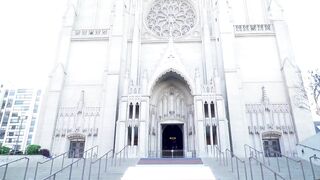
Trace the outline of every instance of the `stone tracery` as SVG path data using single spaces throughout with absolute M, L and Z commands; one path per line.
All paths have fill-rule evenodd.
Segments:
M 195 12 L 192 6 L 188 1 L 182 0 L 156 0 L 152 5 L 150 10 L 147 15 L 146 23 L 148 28 L 152 31 L 158 36 L 163 37 L 179 37 L 185 35 L 193 28 L 195 24 L 196 18 Z

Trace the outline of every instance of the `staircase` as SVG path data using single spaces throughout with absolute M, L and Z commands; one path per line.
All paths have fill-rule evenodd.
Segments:
M 277 175 L 277 179 L 296 180 L 320 180 L 320 166 L 313 164 L 314 176 L 309 162 L 301 159 L 289 158 L 285 156 L 277 157 L 263 158 L 259 155 L 255 155 L 247 158 L 239 158 L 234 154 L 232 158 L 229 150 L 222 152 L 220 149 L 215 152 L 215 157 L 211 158 L 201 158 L 146 159 L 125 158 L 124 152 L 121 158 L 114 159 L 110 158 L 89 158 L 83 159 L 61 158 L 54 159 L 51 170 L 51 165 L 52 161 L 39 165 L 37 172 L 36 180 L 42 180 L 50 175 L 50 170 L 52 175 L 58 171 L 62 171 L 56 174 L 55 179 L 60 180 L 68 180 L 70 175 L 72 180 L 79 180 L 83 179 L 87 180 L 106 179 L 114 180 L 151 179 L 177 179 L 176 175 L 180 174 L 179 179 L 183 179 L 184 176 L 186 179 L 207 180 L 273 180 Z M 27 163 L 26 158 L 8 165 L 5 180 L 23 180 Z M 35 180 L 35 172 L 39 159 L 30 159 L 25 180 Z M 0 180 L 3 176 L 5 171 L 5 166 L 0 168 Z M 1 161 L 1 165 L 7 162 Z

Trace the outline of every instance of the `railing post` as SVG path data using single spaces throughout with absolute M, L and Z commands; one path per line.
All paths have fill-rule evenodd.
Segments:
M 303 180 L 307 179 L 305 178 L 305 174 L 302 161 L 300 160 L 299 162 L 300 164 L 303 177 Z
M 24 180 L 26 180 L 27 172 L 29 164 L 29 158 L 26 157 L 27 162 L 26 165 L 24 176 Z
M 255 180 L 253 179 L 252 168 L 251 161 L 251 157 L 249 157 L 249 164 L 250 172 L 251 180 Z
M 262 163 L 259 163 L 260 165 L 261 176 L 262 180 L 264 180 L 264 174 L 262 166 Z
M 71 180 L 72 172 L 72 170 L 73 162 L 70 167 L 69 176 L 69 180 Z
M 3 180 L 7 179 L 6 178 L 7 171 L 8 167 L 8 164 L 6 164 L 5 169 L 3 176 Z
M 98 174 L 98 180 L 100 179 L 100 175 L 101 163 L 101 158 L 99 161 Z
M 247 180 L 247 170 L 245 161 L 243 161 L 244 165 L 245 177 L 246 180 Z
M 106 156 L 105 168 L 105 172 L 107 171 L 107 167 L 108 163 L 107 165 L 108 161 L 108 153 Z
M 35 180 L 36 180 L 37 176 L 37 174 L 39 162 L 37 162 L 35 170 L 34 179 Z
M 90 161 L 89 168 L 88 180 L 90 180 L 91 176 L 91 175 L 92 161 L 91 163 Z
M 279 161 L 278 155 L 276 158 L 277 162 L 277 164 L 279 172 L 281 171 Z
M 237 176 L 238 180 L 240 180 L 240 177 L 238 165 L 238 160 L 239 159 L 235 158 L 236 160 L 236 164 L 237 172 Z
M 65 155 L 63 153 L 62 157 L 62 161 L 61 170 L 63 168 Z
M 288 158 L 286 156 L 286 162 L 288 170 L 289 175 L 289 179 L 291 180 L 291 174 L 289 162 Z
M 315 172 L 314 171 L 314 167 L 312 162 L 312 158 L 313 158 L 317 155 L 312 155 L 314 156 L 309 157 L 310 164 L 313 176 L 313 179 L 316 180 Z
M 83 159 L 83 164 L 82 173 L 81 180 L 85 179 L 84 178 L 84 175 L 86 163 L 86 159 L 84 157 Z
M 52 175 L 52 171 L 53 167 L 54 159 L 52 159 L 50 169 L 50 175 Z
M 226 166 L 228 166 L 228 156 L 227 151 L 226 149 L 225 154 Z
M 233 156 L 233 154 L 230 158 L 231 162 L 231 169 L 233 173 L 233 158 L 232 160 Z

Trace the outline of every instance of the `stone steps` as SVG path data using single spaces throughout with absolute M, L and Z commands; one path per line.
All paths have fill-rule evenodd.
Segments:
M 231 165 L 230 158 L 228 158 L 228 163 L 221 161 L 215 158 L 203 158 L 203 162 L 210 167 L 212 171 L 218 179 L 225 180 L 238 179 L 238 176 L 235 159 L 233 157 L 233 172 Z M 286 159 L 283 157 L 278 159 L 279 161 L 280 172 L 279 172 L 276 158 L 266 158 L 265 162 L 271 169 L 277 172 L 286 179 L 297 180 L 304 180 L 303 175 L 300 164 L 294 162 L 289 160 L 289 164 L 291 176 L 290 178 Z M 251 164 L 252 172 L 252 176 L 254 180 L 262 180 L 261 172 L 261 168 L 259 164 L 252 160 Z M 305 178 L 307 180 L 313 180 L 312 170 L 309 162 L 302 160 L 303 167 Z M 239 180 L 246 179 L 244 167 L 243 163 L 238 162 Z M 274 179 L 274 173 L 267 169 L 268 168 L 263 167 L 262 170 L 264 175 L 264 179 Z M 252 180 L 250 172 L 249 160 L 243 158 L 246 164 L 247 179 Z M 320 166 L 314 166 L 315 169 L 316 179 L 320 179 Z M 270 166 L 269 162 L 270 160 Z
M 121 162 L 121 165 L 114 166 L 111 160 L 108 160 L 107 169 L 105 173 L 105 159 L 101 160 L 100 173 L 100 179 L 105 179 L 120 180 L 125 173 L 128 167 L 138 167 L 136 171 L 140 171 L 142 168 L 146 169 L 151 168 L 150 171 L 155 171 L 155 165 L 149 165 L 145 164 L 141 165 L 137 165 L 138 159 L 129 159 Z M 229 157 L 228 162 L 219 160 L 214 158 L 202 158 L 204 168 L 210 168 L 216 180 L 233 180 L 238 179 L 238 174 L 234 157 L 233 159 L 233 172 Z M 283 157 L 278 159 L 279 160 L 280 172 L 278 170 L 277 159 L 275 158 L 266 158 L 266 164 L 272 169 L 277 172 L 286 179 L 290 179 L 286 159 Z M 25 167 L 25 162 L 21 161 L 9 166 L 6 180 L 16 180 L 23 179 Z M 248 159 L 242 159 L 246 164 L 246 172 L 243 163 L 238 162 L 239 180 L 251 180 L 250 168 Z M 303 180 L 303 174 L 301 170 L 301 166 L 299 164 L 289 161 L 290 171 L 292 180 Z M 43 179 L 49 175 L 51 162 L 40 165 L 38 171 L 37 180 Z M 72 175 L 72 179 L 76 180 L 81 179 L 83 164 L 83 159 L 77 164 L 73 164 Z M 262 179 L 260 166 L 254 161 L 251 162 L 253 180 L 258 180 Z M 305 177 L 306 180 L 313 180 L 313 175 L 311 169 L 310 163 L 302 160 Z M 31 161 L 28 168 L 27 177 L 28 180 L 33 180 L 37 160 Z M 91 179 L 97 179 L 98 177 L 99 162 L 96 163 L 91 166 Z M 63 180 L 68 179 L 70 170 L 69 167 L 55 177 L 56 179 Z M 265 180 L 274 179 L 274 174 L 263 167 L 264 177 Z M 84 179 L 89 179 L 90 159 L 87 159 L 84 174 Z M 55 172 L 61 168 L 62 160 L 55 160 L 52 172 Z M 169 167 L 169 169 L 176 168 L 180 166 L 188 166 L 181 164 L 170 167 L 172 165 L 158 166 L 158 169 L 165 169 Z M 320 166 L 314 166 L 317 179 L 320 179 Z M 64 167 L 72 162 L 72 159 L 65 159 L 64 164 Z M 3 176 L 4 168 L 0 168 L 0 178 Z M 195 169 L 201 169 L 198 165 L 194 164 Z M 245 176 L 245 171 L 247 174 L 247 179 Z M 193 165 L 191 163 L 189 167 Z
M 119 179 L 120 180 L 123 174 L 128 167 L 136 164 L 139 159 L 129 159 L 120 163 L 121 165 L 117 164 L 117 166 L 113 165 L 109 159 L 107 169 L 105 173 L 105 160 L 101 160 L 101 168 L 100 179 L 110 179 L 115 180 Z M 18 180 L 23 179 L 25 170 L 26 163 L 21 161 L 16 163 L 9 166 L 7 173 L 6 180 Z M 49 176 L 50 172 L 51 162 L 47 162 L 47 163 L 40 165 L 38 169 L 37 176 L 37 180 L 40 180 L 48 176 Z M 83 160 L 82 160 L 72 166 L 72 179 L 77 180 L 81 179 L 83 168 Z M 34 180 L 37 161 L 32 161 L 31 159 L 27 172 L 26 180 Z M 68 179 L 70 171 L 70 167 L 57 174 L 56 179 L 61 180 Z M 91 168 L 91 179 L 97 179 L 98 175 L 98 168 L 99 162 L 93 164 Z M 89 179 L 90 159 L 87 159 L 86 161 L 84 173 L 84 179 Z M 53 173 L 61 169 L 62 159 L 58 159 L 60 160 L 55 160 L 53 166 L 52 171 Z M 72 159 L 65 158 L 64 163 L 64 167 L 72 163 Z M 0 177 L 2 178 L 5 168 L 0 168 Z M 93 162 L 96 159 L 92 159 Z

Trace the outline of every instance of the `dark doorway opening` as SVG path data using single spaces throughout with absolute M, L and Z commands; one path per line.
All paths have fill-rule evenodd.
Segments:
M 167 158 L 171 158 L 184 157 L 183 144 L 183 124 L 163 124 L 162 127 L 162 157 Z
M 280 146 L 279 139 L 263 139 L 263 143 L 264 151 L 266 157 L 280 157 L 281 155 L 281 151 Z
M 69 153 L 69 158 L 82 158 L 84 153 L 85 141 L 72 141 L 70 142 Z

